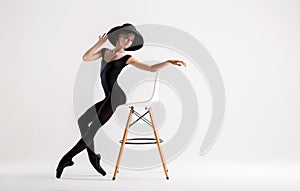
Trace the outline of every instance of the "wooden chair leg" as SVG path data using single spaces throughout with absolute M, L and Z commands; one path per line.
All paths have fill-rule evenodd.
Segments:
M 160 156 L 164 170 L 166 177 L 167 181 L 169 179 L 168 172 L 164 157 L 163 152 L 163 151 L 160 145 L 158 132 L 155 125 L 154 121 L 151 107 L 148 108 L 151 120 L 154 133 L 157 145 L 159 150 Z
M 131 107 L 127 122 L 123 137 L 122 142 L 119 153 L 117 162 L 114 173 L 112 180 L 115 180 L 116 176 L 116 175 L 118 172 L 119 166 L 121 159 L 124 148 L 128 133 L 128 130 L 131 122 L 133 111 L 133 107 Z

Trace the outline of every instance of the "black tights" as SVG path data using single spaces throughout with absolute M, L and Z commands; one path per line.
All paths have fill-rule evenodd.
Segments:
M 83 115 L 78 118 L 78 123 L 82 137 L 70 151 L 63 156 L 67 159 L 72 159 L 76 155 L 85 149 L 87 149 L 88 155 L 90 159 L 95 155 L 94 141 L 94 137 L 99 129 L 108 121 L 114 112 L 117 107 L 118 106 L 126 102 L 126 97 L 124 93 L 117 83 L 113 90 L 113 94 L 110 93 L 106 95 L 105 99 L 95 104 L 88 109 Z

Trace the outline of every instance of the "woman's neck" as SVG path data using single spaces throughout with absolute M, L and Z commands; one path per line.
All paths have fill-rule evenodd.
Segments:
M 113 54 L 122 53 L 126 52 L 125 51 L 123 47 L 114 47 L 116 48 L 112 49 Z

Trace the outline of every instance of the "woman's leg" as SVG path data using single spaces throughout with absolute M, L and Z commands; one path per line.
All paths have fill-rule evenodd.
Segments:
M 75 163 L 72 160 L 73 157 L 86 148 L 86 145 L 82 138 L 80 139 L 75 146 L 64 155 L 60 161 L 56 170 L 56 177 L 59 178 L 60 178 L 63 171 L 65 167 L 70 166 L 71 166 Z
M 91 123 L 89 127 L 84 131 L 80 131 L 82 132 L 82 140 L 86 143 L 84 144 L 89 145 L 86 147 L 89 157 L 89 159 L 92 165 L 98 172 L 104 176 L 106 175 L 106 173 L 103 169 L 100 164 L 101 155 L 99 154 L 95 154 L 94 149 L 94 141 L 93 139 L 96 133 L 101 126 L 101 121 L 104 125 L 105 122 L 98 119 L 98 113 L 105 110 L 105 111 L 109 110 L 107 106 L 111 104 L 108 103 L 110 103 L 109 98 L 106 98 L 101 104 L 95 105 L 95 107 L 86 112 L 84 115 L 89 115 L 87 116 L 83 116 L 79 119 L 79 123 L 82 125 L 86 125 L 86 126 L 90 123 Z M 96 108 L 97 112 L 94 112 Z M 85 123 L 82 122 L 85 121 Z M 98 125 L 95 124 L 100 124 Z
M 68 166 L 70 166 L 74 164 L 72 160 L 72 158 L 85 149 L 87 149 L 87 150 L 91 163 L 95 161 L 100 160 L 99 156 L 94 153 L 94 144 L 93 140 L 91 140 L 88 146 L 87 146 L 85 141 L 81 138 L 73 147 L 72 149 L 71 149 L 64 155 L 60 161 L 56 170 L 56 178 L 60 178 L 64 168 Z M 84 135 L 89 129 L 89 124 L 97 115 L 97 111 L 101 106 L 105 100 L 101 100 L 103 101 L 97 103 L 89 108 L 78 120 L 78 124 L 80 129 L 81 134 Z M 104 172 L 100 173 L 105 175 L 105 172 L 103 173 Z
M 125 103 L 126 101 L 126 96 L 122 89 L 121 89 L 117 83 L 116 83 L 113 90 L 111 94 L 107 96 L 107 97 L 97 112 L 97 115 L 93 120 L 88 131 L 84 136 L 84 140 L 89 144 L 93 139 L 97 132 L 111 117 L 115 111 L 118 106 Z
M 105 99 L 97 103 L 92 106 L 82 115 L 80 117 L 78 120 L 78 123 L 82 137 L 87 133 L 90 127 L 89 126 L 90 123 L 94 120 L 97 115 L 97 111 L 100 109 L 102 104 L 104 103 Z M 90 142 L 88 145 L 87 150 L 89 157 L 90 159 L 91 157 L 91 156 L 95 154 L 94 145 L 94 141 L 92 140 L 90 140 Z
M 100 102 L 97 103 L 91 107 L 78 119 L 78 124 L 81 132 L 82 138 L 88 132 L 90 128 L 89 125 L 95 118 L 97 116 L 97 112 L 105 101 L 105 99 Z M 100 164 L 101 155 L 95 153 L 94 142 L 93 138 L 88 141 L 89 142 L 86 148 L 88 154 L 89 160 L 92 165 L 97 171 L 103 175 L 107 174 L 106 173 L 101 167 Z M 82 140 L 86 143 L 87 143 L 87 140 L 85 139 Z
M 96 115 L 94 115 L 91 123 L 89 127 L 88 132 L 87 130 L 83 136 L 83 138 L 88 145 L 92 142 L 94 137 L 99 129 L 106 123 L 112 114 L 112 111 L 110 101 L 110 97 L 107 97 L 104 101 L 100 108 L 97 111 Z
M 64 167 L 73 165 L 72 158 L 86 148 L 89 154 L 91 162 L 98 172 L 105 176 L 106 172 L 101 168 L 99 161 L 100 161 L 100 156 L 95 155 L 94 150 L 94 143 L 93 139 L 95 135 L 101 126 L 105 124 L 110 118 L 117 107 L 122 104 L 126 103 L 126 97 L 124 93 L 121 88 L 117 85 L 113 92 L 112 96 L 107 96 L 103 101 L 99 102 L 91 107 L 79 118 L 78 122 L 83 139 L 82 137 L 78 142 L 61 160 L 58 166 L 56 175 L 59 179 L 64 168 Z M 97 111 L 97 115 L 95 115 L 95 110 Z M 90 124 L 91 120 L 92 118 L 92 123 Z
M 89 124 L 94 120 L 97 115 L 99 110 L 106 99 L 103 99 L 103 100 L 93 105 L 88 109 L 79 117 L 78 121 L 78 125 L 80 129 L 81 135 L 84 136 L 89 129 Z

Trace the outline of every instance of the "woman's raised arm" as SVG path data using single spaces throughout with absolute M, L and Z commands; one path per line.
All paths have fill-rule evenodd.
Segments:
M 83 60 L 86 61 L 92 61 L 97 59 L 101 57 L 102 57 L 101 51 L 99 51 L 95 53 L 96 50 L 103 44 L 104 44 L 107 39 L 107 34 L 105 33 L 101 36 L 100 34 L 99 39 L 96 44 L 91 47 L 83 56 Z
M 165 67 L 170 64 L 176 65 L 179 66 L 184 65 L 182 66 L 186 67 L 186 63 L 182 61 L 178 60 L 167 60 L 167 61 L 152 65 L 149 65 L 141 62 L 135 58 L 134 57 L 130 57 L 126 63 L 129 64 L 130 64 L 140 69 L 152 72 L 155 72 Z

